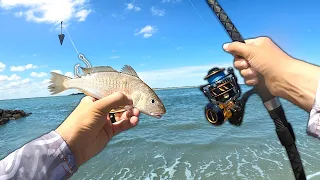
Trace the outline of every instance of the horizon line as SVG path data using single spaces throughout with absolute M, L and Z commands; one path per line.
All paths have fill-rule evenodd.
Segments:
M 80 92 L 75 92 L 77 93 L 73 93 L 65 95 L 59 95 L 51 96 L 53 95 L 43 96 L 27 97 L 23 98 L 19 98 L 5 99 L 0 99 L 0 101 L 13 100 L 26 99 L 39 98 L 56 97 L 60 97 L 73 95 L 78 94 L 84 94 Z M 152 88 L 150 89 L 157 90 L 164 90 L 171 89 L 188 88 L 194 88 L 202 86 L 200 85 L 191 85 L 187 86 L 176 86 L 159 88 Z M 239 85 L 246 85 L 243 83 L 239 83 Z

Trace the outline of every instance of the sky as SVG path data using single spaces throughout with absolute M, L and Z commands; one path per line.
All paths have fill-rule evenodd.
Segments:
M 0 0 L 0 32 L 1 36 L 0 45 L 0 99 L 12 99 L 49 96 L 48 85 L 51 70 L 73 77 L 74 65 L 78 63 L 85 66 L 83 62 L 78 59 L 78 53 L 83 53 L 93 66 L 111 66 L 119 71 L 124 65 L 130 65 L 135 69 L 141 79 L 153 88 L 185 86 L 207 84 L 203 79 L 209 70 L 214 67 L 233 67 L 233 57 L 222 49 L 222 45 L 231 40 L 204 0 L 90 0 Z M 285 51 L 293 57 L 318 65 L 320 61 L 319 47 L 317 43 L 320 39 L 319 7 L 320 1 L 314 0 L 308 0 L 302 1 L 290 0 L 220 0 L 219 2 L 245 39 L 261 36 L 269 36 Z M 60 21 L 64 21 L 62 33 L 66 35 L 62 46 L 59 41 L 60 27 Z M 59 95 L 74 93 L 78 91 L 69 90 Z M 240 83 L 244 82 L 236 70 Z

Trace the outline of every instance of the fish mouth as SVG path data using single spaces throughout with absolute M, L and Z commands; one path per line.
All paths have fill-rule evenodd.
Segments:
M 163 116 L 162 115 L 161 113 L 150 113 L 150 116 L 154 117 L 158 119 L 159 119 Z

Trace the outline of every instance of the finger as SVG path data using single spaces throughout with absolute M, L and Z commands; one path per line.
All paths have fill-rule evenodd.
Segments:
M 91 105 L 93 102 L 93 98 L 89 96 L 86 96 L 81 99 L 79 104 L 78 105 L 74 110 L 74 111 L 78 113 L 79 110 L 82 114 L 81 110 L 82 112 L 83 110 L 82 111 L 83 107 L 86 107 L 91 106 Z
M 119 121 L 114 123 L 113 125 L 113 129 L 114 135 L 119 134 L 119 133 L 129 129 L 137 125 L 139 121 L 139 118 L 135 116 L 133 116 L 129 119 L 121 120 Z
M 135 107 L 132 111 L 132 116 L 134 116 L 139 117 L 140 113 L 140 111 L 136 108 Z
M 96 99 L 90 96 L 86 96 L 82 98 L 81 101 L 82 102 L 94 102 L 95 100 Z
M 123 112 L 118 112 L 113 114 L 116 120 L 119 119 L 120 119 L 120 117 L 125 113 Z
M 250 39 L 246 39 L 245 42 L 246 44 L 251 45 L 258 45 L 256 44 L 257 42 L 257 38 L 248 38 Z
M 236 58 L 234 62 L 234 67 L 239 70 L 241 70 L 246 69 L 250 67 L 249 63 L 244 59 L 240 58 Z
M 245 83 L 250 86 L 256 85 L 259 81 L 260 80 L 256 77 L 253 78 L 244 80 L 246 81 L 245 82 Z
M 114 115 L 116 121 L 125 120 L 123 119 L 128 119 L 133 116 L 137 116 L 137 118 L 140 114 L 140 111 L 138 109 L 134 108 L 133 109 L 128 111 L 116 113 Z M 108 115 L 107 120 L 111 121 L 110 120 L 109 116 Z
M 113 109 L 117 108 L 120 106 L 130 105 L 133 104 L 132 99 L 128 97 L 122 93 L 118 92 L 117 92 L 108 96 L 101 99 L 100 99 L 94 103 L 93 108 L 95 110 L 102 115 L 107 116 L 109 112 Z
M 130 110 L 125 112 L 118 117 L 120 118 L 116 120 L 118 121 L 119 120 L 128 119 L 132 117 L 133 116 L 134 116 L 138 117 L 140 113 L 138 109 L 134 108 Z
M 255 77 L 257 77 L 257 72 L 252 68 L 246 68 L 248 69 L 244 69 L 240 71 L 241 76 L 245 78 L 246 79 L 251 79 Z
M 133 116 L 133 108 L 132 108 L 128 110 L 123 114 L 128 118 L 131 118 L 129 117 Z
M 223 49 L 228 52 L 232 53 L 232 54 L 240 56 L 246 59 L 249 59 L 251 55 L 253 46 L 252 45 L 239 42 L 233 42 L 231 43 L 227 43 L 223 45 Z

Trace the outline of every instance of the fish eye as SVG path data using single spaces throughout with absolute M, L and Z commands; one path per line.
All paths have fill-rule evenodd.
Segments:
M 155 103 L 155 100 L 153 99 L 150 101 L 153 103 Z

